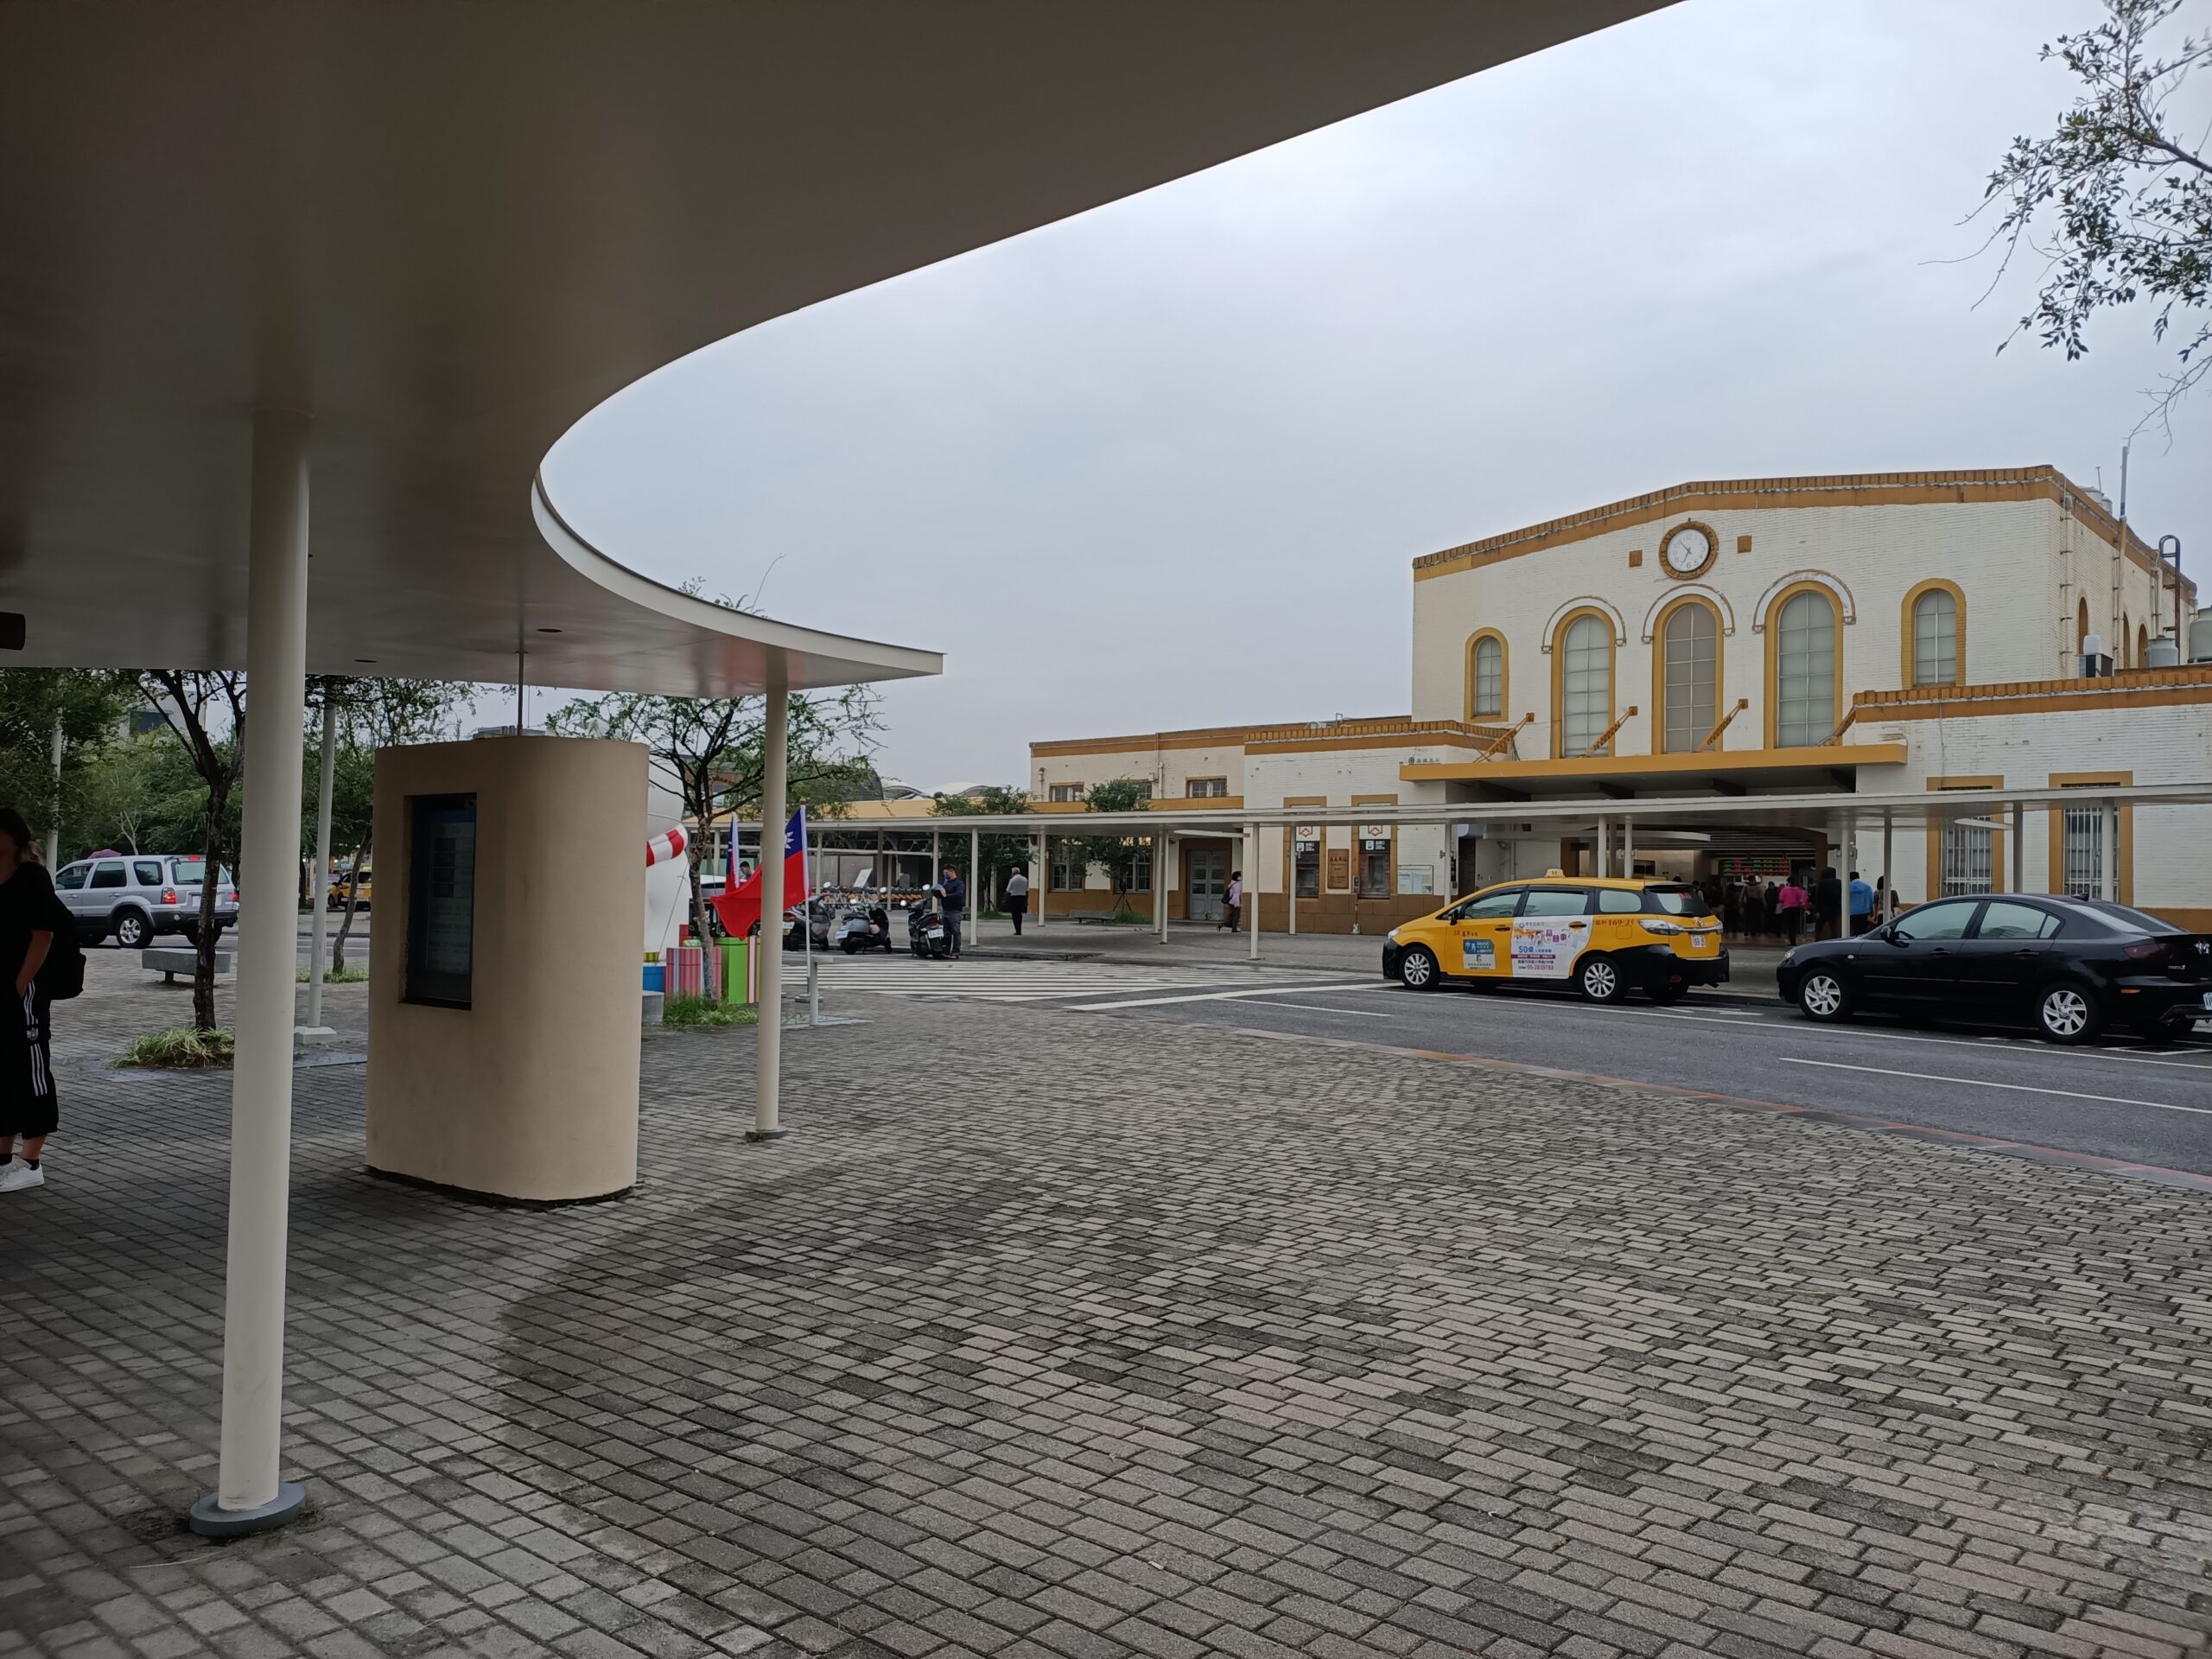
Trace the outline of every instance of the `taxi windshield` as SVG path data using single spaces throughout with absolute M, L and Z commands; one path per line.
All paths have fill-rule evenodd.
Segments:
M 1702 895 L 1693 886 L 1646 887 L 1645 895 L 1660 911 L 1667 914 L 1688 916 L 1704 914 L 1706 906 Z

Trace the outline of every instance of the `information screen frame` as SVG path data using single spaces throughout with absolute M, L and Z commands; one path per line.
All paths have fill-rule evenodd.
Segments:
M 412 1004 L 462 1009 L 473 1007 L 474 883 L 477 837 L 477 796 L 473 792 L 408 798 L 410 845 L 407 935 L 401 1001 Z

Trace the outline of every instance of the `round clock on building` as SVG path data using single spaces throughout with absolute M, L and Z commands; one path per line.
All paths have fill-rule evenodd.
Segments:
M 1668 531 L 1660 549 L 1660 563 L 1669 575 L 1681 579 L 1701 574 L 1712 563 L 1717 550 L 1717 540 L 1710 528 L 1696 523 L 1685 523 Z

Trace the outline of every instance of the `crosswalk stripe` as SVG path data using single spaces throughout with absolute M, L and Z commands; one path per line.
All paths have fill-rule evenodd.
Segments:
M 1076 965 L 1046 962 L 931 962 L 896 958 L 818 963 L 816 973 L 825 989 L 909 998 L 937 996 L 1010 1002 L 1028 1002 L 1124 996 L 1129 994 L 1220 991 L 1224 977 L 1218 972 L 1104 963 Z M 1319 976 L 1289 970 L 1270 973 L 1237 974 L 1237 982 L 1250 988 L 1291 990 L 1325 982 Z

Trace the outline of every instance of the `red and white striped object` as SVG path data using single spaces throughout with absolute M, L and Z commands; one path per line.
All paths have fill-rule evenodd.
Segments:
M 687 844 L 683 829 L 678 826 L 648 840 L 645 850 L 645 864 L 648 868 L 656 863 L 672 859 L 683 852 Z

